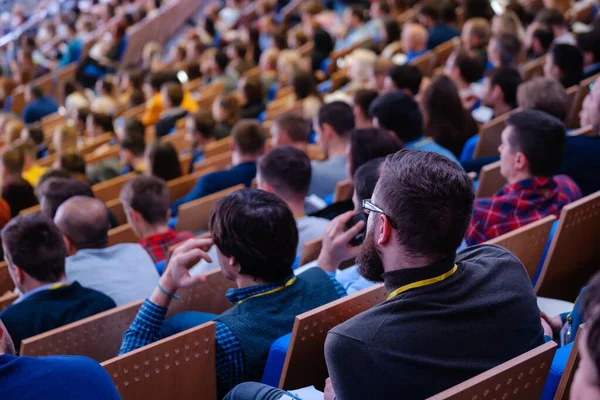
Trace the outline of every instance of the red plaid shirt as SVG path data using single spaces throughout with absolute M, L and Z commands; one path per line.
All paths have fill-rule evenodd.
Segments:
M 165 260 L 167 256 L 169 248 L 179 243 L 194 237 L 194 235 L 188 232 L 180 232 L 178 233 L 171 229 L 164 233 L 159 233 L 143 238 L 139 243 L 149 254 L 155 263 Z
M 489 240 L 553 214 L 558 218 L 560 214 L 562 207 L 582 197 L 580 189 L 572 179 L 564 175 L 560 175 L 549 178 L 545 177 L 535 177 L 523 180 L 506 186 L 490 198 L 476 199 L 472 219 L 465 238 L 468 245 L 480 244 Z

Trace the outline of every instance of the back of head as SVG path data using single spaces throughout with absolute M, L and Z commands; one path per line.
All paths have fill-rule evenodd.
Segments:
M 302 151 L 292 147 L 282 146 L 272 150 L 260 158 L 257 165 L 259 179 L 261 184 L 267 183 L 273 188 L 273 192 L 285 201 L 302 201 L 307 196 L 311 181 L 311 175 L 312 171 L 310 161 L 307 155 Z
M 583 52 L 585 57 L 587 58 L 587 54 L 590 53 L 592 57 L 591 63 L 596 63 L 600 62 L 600 30 L 596 29 L 589 32 L 579 33 L 576 38 L 578 46 Z
M 379 158 L 373 159 L 360 166 L 356 171 L 354 175 L 354 184 L 355 192 L 358 197 L 359 202 L 364 199 L 368 199 L 372 198 L 375 188 L 380 176 L 381 168 L 387 158 L 381 157 Z
M 567 115 L 567 94 L 565 88 L 558 82 L 550 78 L 538 77 L 523 83 L 518 87 L 517 96 L 519 106 L 524 109 L 531 109 L 543 111 L 561 120 L 565 119 Z
M 386 129 L 372 128 L 367 129 L 357 129 L 353 130 L 350 136 L 350 152 L 348 160 L 349 172 L 353 177 L 360 166 L 373 159 L 387 156 L 401 150 L 404 146 L 395 134 Z
M 7 151 L 2 154 L 2 167 L 5 173 L 11 175 L 16 176 L 20 176 L 23 170 L 24 160 L 23 153 L 16 149 L 12 149 Z
M 224 72 L 226 68 L 229 63 L 229 59 L 226 53 L 222 51 L 217 51 L 214 57 L 215 64 L 218 68 L 220 72 Z
M 423 136 L 423 119 L 418 105 L 412 97 L 402 92 L 396 91 L 379 97 L 372 104 L 370 110 L 370 115 L 376 119 L 376 125 L 382 128 L 387 129 L 395 133 L 404 144 L 408 144 L 413 141 L 418 139 Z
M 77 130 L 74 126 L 69 124 L 65 124 L 54 131 L 53 138 L 53 143 L 56 150 L 59 154 L 77 150 L 77 146 L 79 137 L 79 134 Z
M 517 90 L 521 82 L 521 75 L 517 69 L 509 67 L 502 67 L 504 68 L 499 68 L 492 71 L 489 76 L 490 82 L 490 87 L 498 86 L 501 90 L 503 94 L 505 103 L 510 105 L 513 107 L 517 107 Z
M 491 6 L 489 1 L 485 0 L 465 0 L 463 3 L 465 19 L 480 18 L 489 21 L 492 19 L 495 14 Z
M 165 71 L 156 71 L 148 75 L 148 82 L 150 86 L 155 92 L 159 92 L 162 86 L 166 83 L 170 81 L 170 75 Z
M 255 120 L 246 119 L 238 122 L 233 128 L 231 134 L 233 143 L 236 150 L 240 153 L 246 155 L 258 155 L 263 151 L 266 140 L 266 134 L 261 124 Z
M 421 51 L 426 49 L 428 38 L 428 33 L 426 28 L 422 25 L 418 23 L 406 23 L 402 31 L 402 38 L 403 46 L 405 50 L 412 51 Z M 405 41 L 406 42 L 408 46 L 405 45 Z
M 394 85 L 397 90 L 408 90 L 414 97 L 419 91 L 422 80 L 422 73 L 418 68 L 412 65 L 404 64 L 405 65 L 396 66 L 389 71 L 389 76 Z
M 99 127 L 105 133 L 114 132 L 113 122 L 113 118 L 111 115 L 102 113 L 92 113 L 92 121 L 94 125 Z
M 454 65 L 460 72 L 461 77 L 468 83 L 474 83 L 481 79 L 485 70 L 485 63 L 481 55 L 476 51 L 460 49 L 455 52 Z
M 196 113 L 189 116 L 193 120 L 194 130 L 195 133 L 200 133 L 204 138 L 209 139 L 216 137 L 215 131 L 216 123 L 211 112 L 207 110 L 201 110 Z
M 170 82 L 165 85 L 166 94 L 169 100 L 173 107 L 179 107 L 183 100 L 184 94 L 182 84 L 174 82 Z
M 63 279 L 65 272 L 65 259 L 67 255 L 64 241 L 56 225 L 45 214 L 36 213 L 16 217 L 7 224 L 2 231 L 1 235 L 5 258 L 9 264 L 19 268 L 38 281 L 54 283 Z
M 138 175 L 127 183 L 121 191 L 120 196 L 121 201 L 125 209 L 132 209 L 139 213 L 146 223 L 153 225 L 166 223 L 168 211 L 170 205 L 168 189 L 165 181 L 157 177 L 148 175 Z
M 143 157 L 146 149 L 146 145 L 144 137 L 136 134 L 128 134 L 120 143 L 121 150 L 130 152 L 136 157 Z
M 551 27 L 566 27 L 567 25 L 566 21 L 564 17 L 564 14 L 555 9 L 547 8 L 538 13 L 535 20 L 544 24 Z
M 143 123 L 138 119 L 134 117 L 129 117 L 124 119 L 124 130 L 125 136 L 138 136 L 145 137 L 145 127 Z
M 29 134 L 28 135 L 29 139 L 30 139 L 37 145 L 44 143 L 44 138 L 45 140 L 43 129 L 42 131 L 41 126 L 37 125 L 29 125 L 27 128 Z
M 380 204 L 376 204 L 383 209 L 396 227 L 395 232 L 396 239 L 410 256 L 433 258 L 453 256 L 460 245 L 467 230 L 471 218 L 474 196 L 472 181 L 459 165 L 445 157 L 433 152 L 410 151 L 404 150 L 386 158 L 374 196 Z
M 43 213 L 53 219 L 59 206 L 69 199 L 76 196 L 86 196 L 92 198 L 94 197 L 93 191 L 89 185 L 77 180 L 66 178 L 49 178 L 38 187 L 38 196 L 42 212 Z
M 181 166 L 177 152 L 173 145 L 170 143 L 166 142 L 164 143 L 156 143 L 152 144 L 148 152 L 148 157 L 149 163 L 148 167 L 151 174 L 167 181 L 181 177 L 182 173 Z
M 107 208 L 101 201 L 94 198 L 82 196 L 76 196 L 64 202 L 58 209 L 54 218 L 54 221 L 59 228 L 61 232 L 78 250 L 85 249 L 99 249 L 107 247 L 108 243 L 109 217 Z
M 302 70 L 297 70 L 294 74 L 292 78 L 292 86 L 293 86 L 295 95 L 297 100 L 301 100 L 306 98 L 316 93 L 316 84 L 315 79 L 311 72 L 306 71 Z
M 521 42 L 519 38 L 514 34 L 508 33 L 503 33 L 495 37 L 496 46 L 499 53 L 501 62 L 503 66 L 511 66 L 515 64 L 520 54 L 521 50 Z
M 575 46 L 566 44 L 558 44 L 552 47 L 552 58 L 554 65 L 560 69 L 560 80 L 564 87 L 568 88 L 579 83 L 584 76 L 584 65 L 583 54 L 581 50 Z
M 296 255 L 296 249 L 298 242 L 298 233 L 295 219 L 291 211 L 282 199 L 273 194 L 258 190 L 244 189 L 233 193 L 220 200 L 215 206 L 210 219 L 210 229 L 213 241 L 221 253 L 227 257 L 234 257 L 241 267 L 240 273 L 270 282 L 282 281 L 292 274 L 292 268 Z
M 29 89 L 32 96 L 36 99 L 37 99 L 41 98 L 45 96 L 45 94 L 42 88 L 38 86 L 29 86 Z
M 292 142 L 297 143 L 306 144 L 309 142 L 310 130 L 310 124 L 306 119 L 299 115 L 290 112 L 290 113 L 279 114 L 272 123 L 277 126 L 279 130 L 287 133 Z
M 86 175 L 86 165 L 85 160 L 80 154 L 73 152 L 65 154 L 60 157 L 60 167 L 72 173 Z
M 354 114 L 351 107 L 346 103 L 340 101 L 336 101 L 321 106 L 318 112 L 317 119 L 317 124 L 322 127 L 323 125 L 328 124 L 335 132 L 339 137 L 346 137 L 355 126 Z
M 485 18 L 479 17 L 468 18 L 464 25 L 469 29 L 472 36 L 478 37 L 480 43 L 485 44 L 489 42 L 491 31 L 489 22 Z
M 539 27 L 533 31 L 532 35 L 532 39 L 537 39 L 542 47 L 543 51 L 547 51 L 550 47 L 554 39 L 553 31 L 545 27 Z
M 536 110 L 525 110 L 517 113 L 511 114 L 507 121 L 507 126 L 512 128 L 512 132 L 509 138 L 510 147 L 513 152 L 517 151 L 523 153 L 528 161 L 529 167 L 529 172 L 534 176 L 553 176 L 559 168 L 562 161 L 566 140 L 565 126 L 561 121 L 549 114 Z
M 255 102 L 261 102 L 264 100 L 265 94 L 264 86 L 261 79 L 257 77 L 248 77 L 243 87 L 244 95 L 248 103 Z
M 369 109 L 374 100 L 378 97 L 378 91 L 371 89 L 360 89 L 355 92 L 354 97 L 354 102 L 353 100 L 354 105 L 359 107 L 363 115 L 369 117 Z

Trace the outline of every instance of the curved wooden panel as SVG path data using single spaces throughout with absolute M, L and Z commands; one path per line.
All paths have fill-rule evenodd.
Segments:
M 337 183 L 335 189 L 333 198 L 333 202 L 336 203 L 347 200 L 351 200 L 354 192 L 354 187 L 353 183 L 350 179 L 346 179 Z
M 304 243 L 299 263 L 299 266 L 302 266 L 317 259 L 321 251 L 322 247 L 323 238 L 321 237 L 308 241 Z
M 484 157 L 499 155 L 498 148 L 501 143 L 501 134 L 506 126 L 506 122 L 508 118 L 513 112 L 509 112 L 498 117 L 483 125 L 480 132 L 479 140 L 475 149 L 473 156 L 474 159 Z
M 123 187 L 128 181 L 132 179 L 136 176 L 136 172 L 130 172 L 130 173 L 123 175 L 117 177 L 97 184 L 92 187 L 92 189 L 96 198 L 106 203 L 107 202 L 119 198 L 120 192 Z
M 139 239 L 133 230 L 130 224 L 125 224 L 118 227 L 112 229 L 108 231 L 108 245 L 113 246 L 117 244 L 128 243 L 138 243 Z
M 20 296 L 15 293 L 11 292 L 7 292 L 3 295 L 0 295 L 0 312 L 2 311 L 14 303 L 14 301 Z
M 0 296 L 4 295 L 7 292 L 11 292 L 16 288 L 9 272 L 7 263 L 3 260 L 0 264 Z
M 170 200 L 171 203 L 184 196 L 192 190 L 196 183 L 199 178 L 205 175 L 216 171 L 215 167 L 209 167 L 181 177 L 171 180 L 167 182 Z
M 498 191 L 507 183 L 506 179 L 501 174 L 501 165 L 499 161 L 483 166 L 481 172 L 475 198 L 485 198 L 493 196 Z

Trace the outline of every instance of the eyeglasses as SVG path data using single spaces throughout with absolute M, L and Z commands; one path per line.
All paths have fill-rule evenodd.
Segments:
M 397 229 L 396 226 L 389 216 L 385 214 L 385 212 L 380 208 L 371 202 L 371 199 L 365 199 L 363 200 L 362 201 L 362 209 L 365 214 L 368 215 L 372 212 L 378 213 L 384 215 L 393 229 Z

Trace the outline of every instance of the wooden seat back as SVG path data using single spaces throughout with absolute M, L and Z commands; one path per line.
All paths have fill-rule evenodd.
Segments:
M 570 397 L 570 391 L 574 376 L 579 364 L 580 359 L 579 348 L 579 343 L 581 339 L 583 330 L 585 329 L 585 324 L 580 325 L 577 333 L 566 364 L 558 387 L 553 400 L 568 400 Z
M 108 231 L 108 245 L 113 246 L 117 244 L 128 243 L 138 243 L 139 239 L 133 230 L 130 224 L 124 224 Z
M 34 213 L 41 212 L 41 207 L 38 203 L 37 205 L 24 209 L 19 212 L 19 215 L 24 215 Z
M 192 190 L 196 183 L 198 179 L 205 175 L 216 171 L 214 167 L 209 167 L 181 177 L 171 180 L 167 182 L 170 200 L 171 203 L 184 196 Z
M 208 224 L 209 218 L 213 208 L 217 201 L 231 193 L 244 188 L 244 185 L 240 184 L 185 204 L 181 205 L 179 209 L 176 228 L 177 232 L 186 231 L 196 232 L 201 231 L 206 231 L 209 229 Z
M 333 200 L 334 203 L 352 199 L 354 188 L 353 182 L 349 179 L 347 179 L 337 183 L 335 188 Z
M 196 100 L 200 109 L 211 109 L 214 102 L 218 97 L 224 93 L 224 82 L 220 81 L 217 81 L 206 86 L 202 88 L 197 99 Z
M 460 39 L 457 37 L 444 42 L 437 46 L 432 50 L 435 57 L 435 67 L 443 66 L 459 44 L 460 44 Z
M 119 156 L 120 147 L 117 145 L 113 146 L 107 150 L 100 153 L 93 153 L 85 155 L 84 158 L 87 165 L 91 165 L 99 163 L 106 160 L 114 158 L 118 158 Z
M 7 308 L 7 307 L 11 305 L 16 301 L 19 296 L 15 293 L 11 292 L 6 292 L 5 294 L 1 295 L 0 296 L 0 312 Z
M 539 278 L 536 284 L 536 290 L 540 296 L 572 301 L 576 298 L 580 290 L 597 270 L 600 262 L 600 246 L 598 246 L 598 237 L 600 237 L 600 191 L 599 191 L 563 207 L 557 228 L 552 241 Z
M 161 140 L 162 143 L 170 143 L 175 149 L 178 154 L 182 153 L 184 151 L 190 147 L 187 141 L 185 132 L 175 132 L 175 133 L 162 137 Z
M 344 298 L 340 299 L 297 316 L 294 323 L 291 340 L 279 384 L 279 388 L 286 389 L 299 388 L 314 385 L 318 388 L 323 388 L 325 379 L 329 376 L 324 355 L 324 345 L 328 331 L 358 314 L 384 301 L 386 295 L 384 285 L 376 285 Z
M 492 398 L 503 399 L 508 398 L 516 400 L 528 400 L 541 398 L 544 387 L 557 346 L 554 342 L 550 341 L 524 354 L 504 363 L 469 380 L 453 387 L 428 399 L 429 400 L 455 400 L 487 398 L 488 394 L 493 393 Z
M 142 305 L 143 299 L 89 317 L 35 336 L 22 341 L 21 350 L 21 355 L 35 357 L 53 355 L 74 355 L 85 356 L 101 362 L 111 359 L 117 355 L 122 342 L 123 335 L 130 326 Z
M 579 117 L 579 113 L 580 109 L 576 110 L 579 100 L 579 95 L 587 95 L 587 91 L 581 89 L 579 85 L 575 85 L 567 88 L 567 98 L 566 102 L 567 108 L 567 114 L 564 123 L 568 129 L 578 126 Z M 583 99 L 581 99 L 581 104 L 583 103 Z
M 507 182 L 501 173 L 501 168 L 500 161 L 491 163 L 482 167 L 479 179 L 479 183 L 476 190 L 476 198 L 485 198 L 490 197 L 502 188 Z
M 552 226 L 556 220 L 555 216 L 551 215 L 544 218 L 498 237 L 487 242 L 487 244 L 493 244 L 501 246 L 512 252 L 523 264 L 528 274 L 531 281 L 533 282 L 535 277 L 547 243 Z
M 431 50 L 415 58 L 408 63 L 418 68 L 424 76 L 429 77 L 432 75 L 435 66 L 436 60 L 435 54 Z
M 498 148 L 501 143 L 501 134 L 506 126 L 506 122 L 508 118 L 513 112 L 508 112 L 494 119 L 483 125 L 480 131 L 480 135 L 473 156 L 474 159 L 482 157 L 494 156 L 498 155 Z
M 322 248 L 322 244 L 323 240 L 321 237 L 308 241 L 304 243 L 300 258 L 299 265 L 300 266 L 304 265 L 317 259 L 318 258 Z
M 122 400 L 165 399 L 192 400 L 200 399 L 216 400 L 215 333 L 215 322 L 210 322 L 164 339 L 126 354 L 101 363 L 115 384 Z
M 106 206 L 115 218 L 119 226 L 123 225 L 127 223 L 127 219 L 123 205 L 119 197 L 106 203 Z
M 222 154 L 208 158 L 198 163 L 194 166 L 194 170 L 197 171 L 203 170 L 209 168 L 213 168 L 218 171 L 226 168 L 231 165 L 232 152 L 228 151 Z
M 232 144 L 232 137 L 230 136 L 225 138 L 224 138 L 214 142 L 210 143 L 205 146 L 204 153 L 205 159 L 209 159 L 216 156 L 221 155 L 231 150 Z
M 125 184 L 136 176 L 136 172 L 132 172 L 97 184 L 92 187 L 95 197 L 105 203 L 118 198 L 121 190 Z
M 523 66 L 521 74 L 524 82 L 532 79 L 535 77 L 543 76 L 543 71 L 545 60 L 547 55 L 544 55 L 536 59 L 528 62 Z
M 4 295 L 8 292 L 14 291 L 15 287 L 14 283 L 11 277 L 9 272 L 7 263 L 3 260 L 0 264 L 0 295 Z

